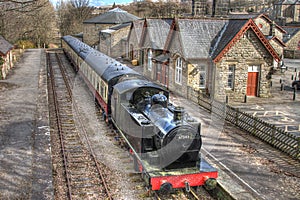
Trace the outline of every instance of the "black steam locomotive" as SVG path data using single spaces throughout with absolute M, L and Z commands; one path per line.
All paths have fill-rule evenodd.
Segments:
M 133 157 L 135 169 L 141 172 L 150 189 L 155 190 L 175 188 L 181 188 L 193 186 L 201 186 L 208 182 L 214 182 L 217 177 L 217 171 L 208 164 L 205 160 L 200 158 L 200 151 L 202 143 L 201 138 L 201 124 L 184 112 L 184 108 L 180 107 L 176 107 L 169 102 L 169 92 L 162 87 L 148 80 L 140 74 L 123 64 L 95 50 L 72 36 L 64 36 L 62 39 L 62 46 L 66 54 L 77 70 L 84 79 L 90 90 L 95 94 L 95 98 L 101 107 L 103 113 L 108 123 L 113 123 L 122 137 L 126 142 Z

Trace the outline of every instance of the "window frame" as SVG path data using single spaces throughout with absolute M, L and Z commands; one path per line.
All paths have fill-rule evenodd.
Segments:
M 176 59 L 175 70 L 175 83 L 180 84 L 181 86 L 182 82 L 182 72 L 184 63 L 182 58 L 181 57 L 177 57 Z
M 206 73 L 207 75 L 206 71 L 206 67 L 205 65 L 201 65 L 199 69 L 199 88 L 205 88 L 206 86 Z M 201 82 L 201 78 L 204 73 L 204 77 L 202 81 Z
M 147 56 L 148 61 L 147 59 L 148 63 L 147 61 L 147 69 L 150 71 L 152 71 L 152 67 L 153 63 L 152 62 L 153 54 L 152 49 L 148 49 Z
M 226 88 L 233 90 L 234 90 L 235 80 L 235 76 L 236 66 L 235 64 L 231 64 L 229 65 L 228 66 L 227 77 L 227 81 Z

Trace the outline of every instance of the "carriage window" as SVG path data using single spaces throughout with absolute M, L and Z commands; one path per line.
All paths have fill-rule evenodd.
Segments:
M 105 93 L 105 91 L 104 93 L 105 87 L 104 83 L 105 82 L 101 81 L 101 87 L 100 94 L 103 98 Z
M 104 96 L 105 102 L 107 99 L 107 88 L 108 87 L 104 86 Z
M 99 93 L 99 89 L 100 85 L 99 81 L 97 81 L 96 89 Z

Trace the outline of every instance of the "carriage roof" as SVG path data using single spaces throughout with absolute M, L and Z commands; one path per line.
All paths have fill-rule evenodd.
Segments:
M 71 36 L 64 36 L 63 38 L 71 47 L 97 74 L 100 75 L 103 80 L 107 82 L 116 77 L 127 74 L 140 75 L 139 73 L 133 70 L 127 66 L 104 54 L 94 49 L 88 45 L 75 38 Z
M 167 91 L 162 87 L 150 81 L 146 80 L 138 79 L 133 79 L 135 80 L 130 80 L 124 81 L 119 83 L 114 86 L 114 91 L 120 94 L 122 94 L 127 92 L 131 90 L 135 90 L 139 88 L 145 87 L 149 87 L 153 88 L 158 89 L 167 93 Z

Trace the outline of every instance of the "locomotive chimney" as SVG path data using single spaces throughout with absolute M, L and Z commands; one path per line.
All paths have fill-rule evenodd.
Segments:
M 181 121 L 183 118 L 184 112 L 184 108 L 182 107 L 175 107 L 174 112 L 174 116 L 173 120 L 176 121 Z

